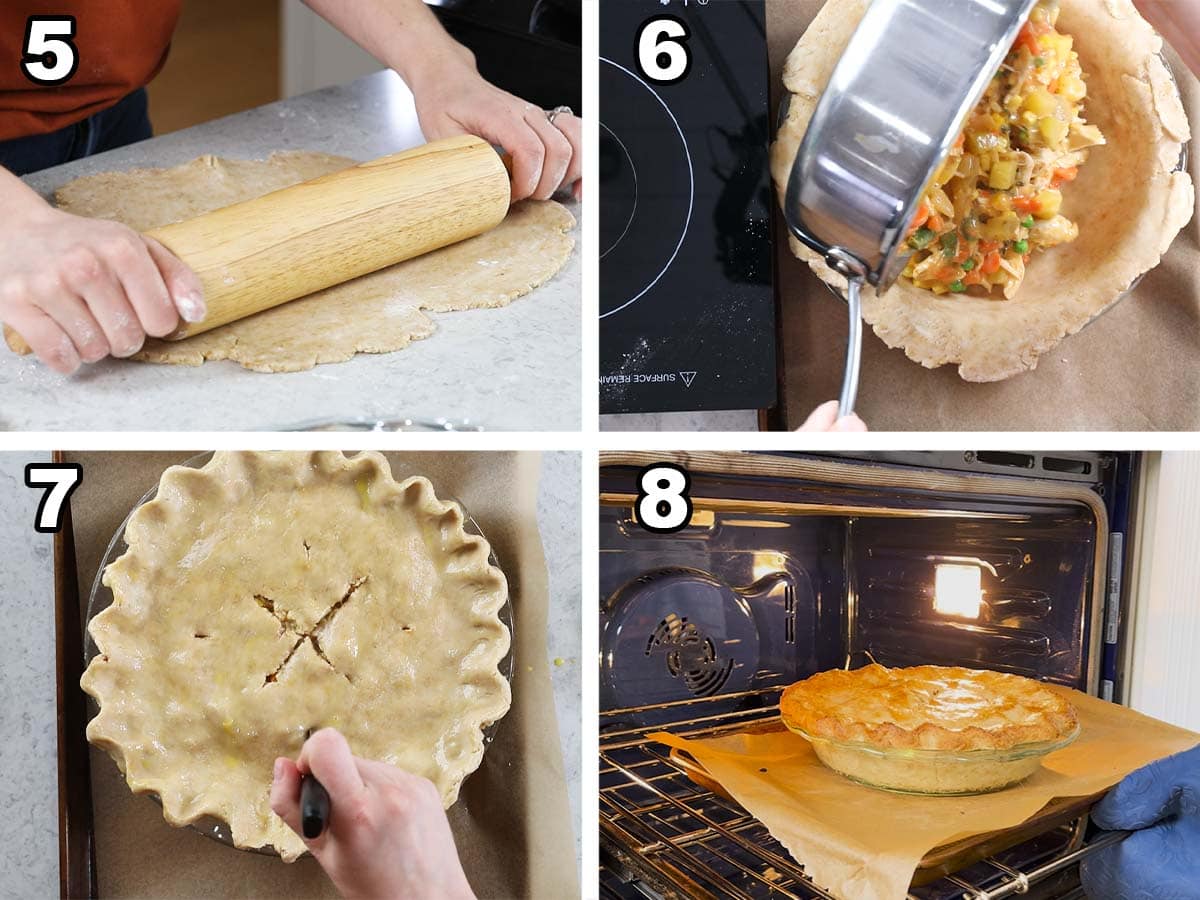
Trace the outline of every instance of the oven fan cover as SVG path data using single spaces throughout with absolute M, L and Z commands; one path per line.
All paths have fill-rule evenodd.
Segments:
M 684 568 L 664 568 L 641 575 L 619 588 L 605 603 L 606 622 L 601 639 L 601 706 L 605 709 L 618 709 L 732 693 L 748 689 L 759 668 L 760 636 L 747 599 L 725 582 L 705 572 Z

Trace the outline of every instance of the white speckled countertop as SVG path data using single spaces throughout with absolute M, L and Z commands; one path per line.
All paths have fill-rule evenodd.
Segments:
M 52 536 L 35 533 L 32 526 L 40 495 L 23 485 L 25 463 L 49 460 L 49 453 L 0 453 L 0 546 L 6 547 L 2 587 L 6 614 L 7 649 L 0 657 L 0 748 L 0 807 L 7 811 L 0 819 L 0 898 L 57 897 L 58 891 L 57 745 Z
M 691 412 L 656 414 L 628 414 L 606 415 L 600 417 L 600 431 L 652 432 L 758 432 L 758 413 L 754 410 L 739 411 Z
M 578 430 L 581 425 L 581 267 L 578 247 L 563 270 L 546 284 L 505 308 L 433 314 L 438 332 L 400 352 L 379 355 L 361 354 L 344 363 L 318 366 L 307 372 L 274 374 L 252 373 L 229 361 L 209 363 L 197 368 L 155 365 L 108 359 L 68 378 L 55 374 L 31 359 L 0 351 L 0 430 L 48 431 L 135 430 L 280 430 L 326 421 L 407 419 L 437 427 L 442 421 L 475 423 L 491 430 Z M 422 143 L 409 91 L 394 73 L 382 72 L 345 85 L 296 97 L 31 175 L 25 181 L 45 196 L 75 177 L 107 171 L 176 165 L 206 153 L 244 159 L 263 158 L 280 149 L 308 149 L 368 160 Z M 579 203 L 568 206 L 579 220 Z
M 581 455 L 576 452 L 543 453 L 542 474 L 539 490 L 538 517 L 549 577 L 548 655 L 550 659 L 556 710 L 575 837 L 577 865 L 581 858 L 580 820 L 581 760 L 581 649 L 582 621 L 581 542 Z
M 36 534 L 31 527 L 40 494 L 23 486 L 24 464 L 49 458 L 49 454 L 0 453 L 0 546 L 6 547 L 3 587 L 8 649 L 0 658 L 0 806 L 6 812 L 0 819 L 0 898 L 46 898 L 58 896 L 56 706 L 52 536 Z M 551 666 L 557 714 L 579 859 L 581 686 L 580 680 L 581 597 L 580 548 L 580 454 L 572 452 L 544 454 L 538 509 L 549 575 L 548 656 L 563 663 Z

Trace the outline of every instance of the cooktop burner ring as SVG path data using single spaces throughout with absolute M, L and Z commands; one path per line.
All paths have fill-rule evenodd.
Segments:
M 600 311 L 599 319 L 603 319 L 622 311 L 638 301 L 659 282 L 675 262 L 690 227 L 695 204 L 695 174 L 691 153 L 684 132 L 672 110 L 657 92 L 639 76 L 624 66 L 605 57 L 600 57 L 601 73 L 618 74 L 619 80 L 627 85 L 635 85 L 641 88 L 633 96 L 644 96 L 643 92 L 647 93 L 665 114 L 678 138 L 682 161 L 686 162 L 687 178 L 687 198 L 686 211 L 678 236 L 670 250 L 667 260 L 657 271 L 650 280 L 613 308 Z M 605 256 L 619 245 L 633 225 L 639 211 L 645 208 L 636 202 L 620 237 L 606 249 Z M 618 142 L 631 164 L 639 151 L 637 146 L 632 154 L 627 142 L 621 140 L 613 128 L 604 124 L 604 130 Z M 602 90 L 602 96 L 606 94 L 615 97 L 620 91 L 606 92 Z M 635 182 L 638 177 L 635 163 L 634 168 Z M 603 63 L 612 68 L 606 70 Z
M 621 232 L 609 246 L 601 248 L 600 259 L 602 260 L 622 241 L 629 230 L 636 215 L 638 196 L 637 169 L 633 165 L 632 158 L 627 147 L 613 131 L 601 121 L 599 125 L 618 146 L 623 153 L 633 180 L 632 189 L 632 203 L 628 217 Z

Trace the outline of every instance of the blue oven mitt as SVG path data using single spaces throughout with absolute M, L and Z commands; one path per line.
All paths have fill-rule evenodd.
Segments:
M 1129 830 L 1133 832 L 1127 839 L 1085 858 L 1081 865 L 1082 884 L 1090 900 L 1200 900 L 1200 746 L 1158 761 L 1130 774 L 1104 797 L 1092 810 L 1092 820 L 1105 830 Z

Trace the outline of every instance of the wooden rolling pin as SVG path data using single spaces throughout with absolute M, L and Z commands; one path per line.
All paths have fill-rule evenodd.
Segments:
M 182 323 L 167 339 L 174 340 L 194 335 L 485 232 L 502 222 L 509 208 L 510 182 L 505 163 L 491 144 L 471 135 L 437 141 L 147 232 L 198 273 L 208 313 L 200 323 Z M 14 352 L 28 354 L 31 350 L 18 333 L 5 326 L 5 340 Z

